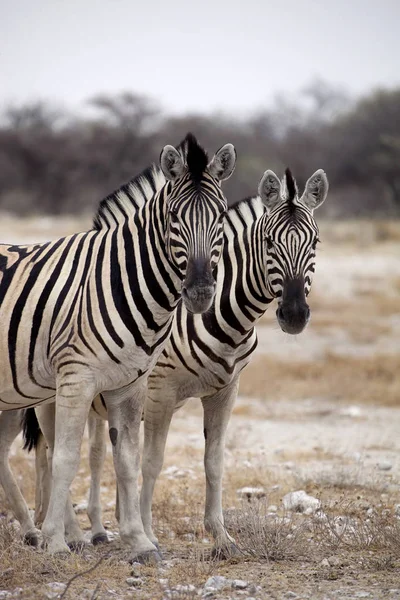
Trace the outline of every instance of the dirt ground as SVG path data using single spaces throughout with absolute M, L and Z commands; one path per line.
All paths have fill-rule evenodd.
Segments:
M 274 306 L 259 323 L 259 346 L 251 364 L 244 372 L 227 439 L 224 496 L 227 528 L 236 540 L 240 552 L 233 560 L 219 561 L 210 560 L 211 542 L 203 528 L 204 492 L 202 415 L 200 403 L 193 398 L 173 419 L 167 447 L 165 465 L 155 492 L 154 517 L 164 559 L 159 567 L 134 567 L 135 582 L 128 579 L 133 571 L 119 545 L 114 510 L 115 485 L 110 450 L 107 459 L 102 484 L 103 516 L 113 542 L 104 548 L 88 547 L 82 554 L 61 560 L 24 546 L 18 538 L 18 529 L 0 494 L 0 598 L 163 598 L 272 599 L 400 599 L 400 223 L 362 223 L 322 224 L 316 274 L 310 300 L 312 318 L 307 330 L 295 338 L 283 335 L 276 322 Z M 81 229 L 74 220 L 64 222 L 64 230 L 47 219 L 23 223 L 1 222 L 0 239 L 17 242 L 42 240 Z M 12 464 L 29 505 L 34 506 L 34 457 L 23 453 L 18 439 L 13 448 Z M 286 493 L 301 490 L 321 500 L 321 508 L 311 515 L 284 510 L 282 500 Z M 73 498 L 79 505 L 82 524 L 89 534 L 89 524 L 84 509 L 89 483 L 86 440 L 80 470 L 73 485 Z M 237 492 L 244 487 L 260 488 L 256 495 Z M 226 579 L 215 579 L 205 588 L 206 580 L 217 575 Z

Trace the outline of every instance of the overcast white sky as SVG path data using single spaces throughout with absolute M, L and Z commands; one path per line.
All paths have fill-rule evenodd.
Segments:
M 294 93 L 318 76 L 357 95 L 379 85 L 391 87 L 400 84 L 400 0 L 184 0 L 0 0 L 0 104 L 50 98 L 60 105 L 76 107 L 95 94 L 134 91 L 152 96 L 168 111 L 246 111 L 270 103 L 276 92 Z

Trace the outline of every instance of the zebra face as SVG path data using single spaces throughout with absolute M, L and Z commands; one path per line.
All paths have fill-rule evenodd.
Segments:
M 310 309 L 306 301 L 310 291 L 315 265 L 316 246 L 319 240 L 318 228 L 312 212 L 325 201 L 328 190 L 328 181 L 324 171 L 318 170 L 307 182 L 303 196 L 299 198 L 296 184 L 288 168 L 282 183 L 272 171 L 266 171 L 259 184 L 259 194 L 267 208 L 264 231 L 267 277 L 267 284 L 269 291 L 278 301 L 276 316 L 281 329 L 287 334 L 298 334 L 306 327 L 310 318 Z
M 223 222 L 227 207 L 227 203 L 221 189 L 221 181 L 227 179 L 233 172 L 236 160 L 236 151 L 230 143 L 221 148 L 209 163 L 206 153 L 198 144 L 194 137 L 188 134 L 183 145 L 183 155 L 171 146 L 165 147 L 161 156 L 161 167 L 166 177 L 172 181 L 168 198 L 168 213 L 166 217 L 166 243 L 168 256 L 180 273 L 182 280 L 182 299 L 190 313 L 202 313 L 209 309 L 215 296 L 216 284 L 213 272 L 222 254 L 223 240 Z

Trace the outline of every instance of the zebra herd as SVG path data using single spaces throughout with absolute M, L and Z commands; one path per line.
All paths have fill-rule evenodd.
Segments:
M 159 167 L 154 165 L 101 202 L 91 230 L 48 243 L 30 246 L 0 246 L 0 404 L 0 481 L 26 540 L 35 545 L 42 542 L 50 553 L 59 553 L 84 543 L 68 491 L 79 465 L 81 439 L 88 419 L 90 446 L 91 486 L 88 509 L 94 544 L 108 540 L 101 521 L 100 480 L 105 451 L 104 423 L 107 419 L 117 482 L 117 508 L 121 542 L 130 548 L 130 560 L 159 561 L 158 542 L 152 527 L 152 499 L 155 483 L 162 467 L 165 444 L 172 416 L 191 396 L 201 398 L 204 414 L 206 492 L 205 527 L 214 537 L 214 553 L 225 556 L 235 551 L 234 542 L 224 527 L 222 508 L 222 477 L 225 434 L 238 389 L 240 372 L 249 362 L 257 344 L 255 325 L 273 299 L 278 299 L 277 319 L 284 333 L 299 334 L 307 324 L 311 313 L 306 301 L 314 272 L 318 229 L 312 213 L 326 198 L 329 183 L 322 169 L 310 176 L 301 197 L 289 169 L 282 181 L 268 169 L 259 182 L 258 195 L 229 207 L 220 185 L 235 169 L 236 151 L 230 143 L 222 147 L 211 160 L 190 133 L 178 147 L 166 146 L 161 154 Z M 8 464 L 9 449 L 20 429 L 22 413 L 28 445 L 37 444 L 37 522 L 42 522 L 41 532 L 36 528 Z M 138 487 L 139 455 L 139 427 L 143 417 L 145 434 L 142 461 L 143 483 L 139 499 Z M 46 442 L 36 437 L 35 412 Z

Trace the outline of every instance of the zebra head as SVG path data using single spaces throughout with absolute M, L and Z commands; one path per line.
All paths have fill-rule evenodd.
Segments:
M 278 299 L 277 319 L 282 330 L 290 334 L 298 334 L 304 329 L 310 318 L 310 309 L 306 300 L 310 290 L 315 266 L 316 247 L 319 240 L 319 231 L 312 212 L 325 201 L 328 190 L 328 178 L 322 169 L 317 170 L 307 181 L 303 195 L 299 198 L 296 182 L 288 168 L 282 181 L 270 169 L 265 172 L 260 182 L 258 192 L 267 210 L 265 218 L 264 234 L 267 268 L 267 286 L 272 296 Z
M 233 172 L 236 161 L 236 152 L 232 144 L 227 144 L 221 147 L 209 163 L 206 153 L 192 134 L 188 134 L 177 150 L 169 145 L 164 147 L 160 159 L 160 165 L 165 177 L 170 181 L 166 222 L 166 242 L 169 258 L 178 270 L 182 279 L 182 297 L 186 307 L 191 313 L 200 313 L 208 310 L 214 298 L 216 287 L 213 271 L 221 257 L 223 242 L 223 220 L 228 205 L 221 189 L 221 181 L 227 179 Z

